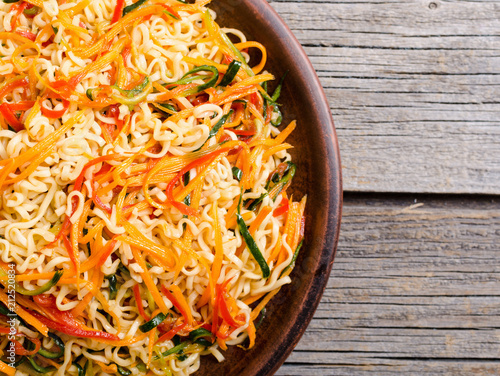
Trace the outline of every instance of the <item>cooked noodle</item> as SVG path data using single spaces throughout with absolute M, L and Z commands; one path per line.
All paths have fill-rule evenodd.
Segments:
M 216 14 L 207 8 L 209 0 L 188 4 L 175 0 L 124 1 L 116 0 L 55 1 L 27 0 L 11 4 L 0 2 L 0 251 L 1 303 L 9 307 L 9 268 L 15 270 L 17 329 L 15 339 L 9 338 L 7 307 L 0 310 L 1 354 L 0 371 L 10 375 L 34 374 L 38 366 L 47 369 L 47 375 L 144 375 L 189 375 L 198 371 L 202 355 L 211 355 L 223 362 L 226 346 L 237 345 L 250 349 L 257 342 L 256 325 L 267 302 L 288 282 L 303 236 L 305 198 L 296 203 L 286 193 L 295 172 L 285 140 L 295 127 L 295 121 L 280 130 L 281 114 L 277 102 L 281 86 L 272 94 L 267 94 L 267 83 L 275 78 L 264 70 L 266 49 L 258 42 L 248 42 L 240 30 L 220 28 L 214 21 Z M 7 356 L 12 345 L 16 349 L 17 373 Z M 260 49 L 261 61 L 250 60 L 248 49 Z

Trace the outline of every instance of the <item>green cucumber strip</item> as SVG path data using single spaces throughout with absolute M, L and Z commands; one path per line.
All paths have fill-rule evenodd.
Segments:
M 189 339 L 194 342 L 195 341 L 200 338 L 205 337 L 212 337 L 212 333 L 206 329 L 202 328 L 201 328 L 194 330 L 189 333 Z
M 49 331 L 48 336 L 54 340 L 55 344 L 59 347 L 59 351 L 57 352 L 52 352 L 42 348 L 38 351 L 38 354 L 46 358 L 51 359 L 56 359 L 62 357 L 64 354 L 65 349 L 65 345 L 61 338 L 54 334 L 50 332 Z
M 294 268 L 296 260 L 299 254 L 301 248 L 303 244 L 303 240 L 302 240 L 297 247 L 295 251 L 291 261 L 288 266 L 284 269 L 280 275 L 280 277 L 286 273 L 289 270 Z
M 241 181 L 241 180 L 243 173 L 238 167 L 234 166 L 233 168 L 232 166 L 232 171 L 233 177 L 239 181 Z
M 117 279 L 115 274 L 111 274 L 113 275 L 106 276 L 106 280 L 107 278 L 109 282 L 109 288 L 110 292 L 109 299 L 111 300 L 115 300 L 117 295 L 118 290 L 117 287 Z
M 53 277 L 50 281 L 46 283 L 42 286 L 34 290 L 28 290 L 22 287 L 17 284 L 15 286 L 15 291 L 23 295 L 30 296 L 40 295 L 41 294 L 47 291 L 51 288 L 58 283 L 63 274 L 63 270 L 59 270 L 57 271 L 56 271 Z
M 132 373 L 133 372 L 128 369 L 122 367 L 118 365 L 117 364 L 117 369 L 118 373 L 122 376 L 128 376 L 132 374 Z
M 188 72 L 179 80 L 174 84 L 179 85 L 184 85 L 190 83 L 195 80 L 205 78 L 202 76 L 196 76 L 188 77 L 191 75 L 202 71 L 207 72 L 211 72 L 213 77 L 204 84 L 200 85 L 196 88 L 195 94 L 196 93 L 203 91 L 211 87 L 215 86 L 216 82 L 217 82 L 219 77 L 219 73 L 216 67 L 207 65 L 203 65 L 194 68 Z
M 283 83 L 289 71 L 286 71 L 284 75 L 281 77 L 280 81 L 273 94 L 271 98 L 274 103 L 278 100 L 281 94 Z
M 224 87 L 228 85 L 233 81 L 242 65 L 242 63 L 241 62 L 237 60 L 233 60 L 229 65 L 225 75 L 219 85 L 220 86 Z
M 269 193 L 273 201 L 276 200 L 277 196 L 280 194 L 283 189 L 293 178 L 296 172 L 296 165 L 290 162 L 289 163 L 289 168 L 280 181 L 273 187 Z
M 227 122 L 228 118 L 231 116 L 234 111 L 232 110 L 230 110 L 227 115 L 222 116 L 220 120 L 216 123 L 212 129 L 210 130 L 209 135 L 206 141 L 206 142 L 211 138 L 215 136 L 223 125 Z
M 165 314 L 161 313 L 158 314 L 158 315 L 154 317 L 149 321 L 139 326 L 139 329 L 144 333 L 148 332 L 155 328 L 156 327 L 166 319 L 166 318 Z
M 180 343 L 180 344 L 173 347 L 172 349 L 168 350 L 161 354 L 162 357 L 165 357 L 174 354 L 178 353 L 182 350 L 187 346 L 189 345 L 189 341 L 187 341 Z M 155 360 L 161 359 L 160 358 L 159 356 L 155 356 Z
M 146 2 L 148 0 L 138 0 L 137 2 L 126 7 L 125 6 L 122 13 L 122 17 L 131 12 L 132 11 L 133 11 Z
M 38 372 L 44 374 L 56 370 L 56 368 L 52 366 L 48 367 L 43 367 L 37 364 L 33 358 L 34 357 L 29 356 L 27 358 L 33 369 Z
M 245 242 L 251 253 L 259 265 L 262 272 L 263 278 L 268 278 L 270 275 L 270 270 L 268 265 L 265 259 L 257 245 L 255 241 L 249 232 L 244 220 L 240 213 L 240 210 L 242 198 L 242 194 L 241 193 L 237 209 L 237 213 L 236 215 L 238 227 L 243 238 Z

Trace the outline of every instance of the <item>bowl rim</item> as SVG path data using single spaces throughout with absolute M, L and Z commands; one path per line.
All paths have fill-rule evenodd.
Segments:
M 316 274 L 305 296 L 299 311 L 295 316 L 295 320 L 274 353 L 262 362 L 256 362 L 257 367 L 251 370 L 247 375 L 273 375 L 283 364 L 298 343 L 314 315 L 321 299 L 330 275 L 337 249 L 340 229 L 343 199 L 341 161 L 339 146 L 333 119 L 326 95 L 315 70 L 304 49 L 294 34 L 284 21 L 266 0 L 242 0 L 246 7 L 251 8 L 254 15 L 259 15 L 261 20 L 280 39 L 277 43 L 288 49 L 295 58 L 294 63 L 301 66 L 301 76 L 298 78 L 309 91 L 305 94 L 314 100 L 315 111 L 322 124 L 322 128 L 328 138 L 325 143 L 327 159 L 325 162 L 331 175 L 330 179 L 329 200 L 325 200 L 328 208 L 326 239 L 321 253 L 322 265 L 327 265 L 319 274 L 316 269 Z

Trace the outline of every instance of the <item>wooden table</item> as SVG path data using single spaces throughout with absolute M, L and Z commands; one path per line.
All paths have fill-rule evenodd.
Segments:
M 271 0 L 271 4 L 286 21 L 309 54 L 327 93 L 336 124 L 343 162 L 345 204 L 339 249 L 330 280 L 316 315 L 301 341 L 277 375 L 471 375 L 500 374 L 500 170 L 500 1 L 474 0 Z

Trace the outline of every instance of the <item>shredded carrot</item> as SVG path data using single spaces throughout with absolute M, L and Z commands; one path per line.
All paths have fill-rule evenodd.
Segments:
M 39 331 L 42 335 L 47 336 L 48 334 L 48 330 L 47 326 L 42 323 L 25 310 L 18 304 L 16 303 L 15 307 L 17 308 L 15 313 L 21 317 L 27 323 L 32 326 Z M 5 292 L 0 288 L 0 301 L 9 308 L 9 298 Z
M 101 368 L 103 372 L 110 373 L 116 373 L 118 372 L 116 364 L 109 364 L 109 365 L 99 361 L 95 360 L 94 360 L 97 365 Z
M 138 250 L 133 247 L 131 247 L 132 252 L 136 262 L 137 262 L 144 272 L 139 273 L 143 279 L 150 292 L 163 313 L 167 314 L 169 310 L 165 303 L 156 286 L 156 285 L 147 271 L 148 270 L 144 259 Z
M 9 376 L 14 376 L 16 372 L 16 369 L 12 367 L 0 360 L 0 371 Z
M 271 156 L 281 151 L 293 148 L 293 146 L 289 144 L 285 143 L 284 144 L 273 146 L 275 147 L 272 147 L 263 154 L 262 159 L 263 161 L 267 161 Z
M 153 349 L 155 342 L 155 337 L 157 329 L 156 327 L 151 330 L 149 335 L 148 350 L 147 369 L 151 368 L 150 367 L 153 353 Z
M 250 226 L 249 231 L 251 235 L 255 235 L 255 233 L 258 229 L 262 223 L 272 211 L 272 207 L 268 206 L 266 206 L 261 209 L 259 213 Z
M 253 321 L 250 321 L 247 329 L 249 340 L 249 345 L 248 349 L 249 349 L 253 348 L 255 344 L 256 334 L 256 329 Z

